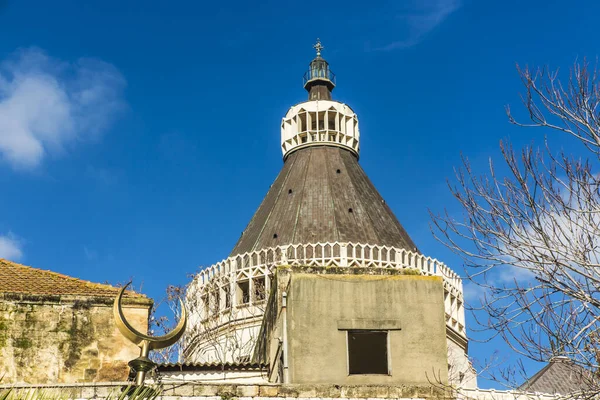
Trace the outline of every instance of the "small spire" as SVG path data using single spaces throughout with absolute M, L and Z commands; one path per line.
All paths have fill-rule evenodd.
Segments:
M 324 47 L 318 37 L 316 43 L 313 47 L 316 51 L 316 57 L 310 62 L 308 71 L 304 75 L 304 87 L 309 93 L 309 100 L 331 100 L 331 92 L 335 86 L 335 76 L 329 68 L 329 64 L 325 59 L 321 57 L 321 53 Z
M 321 56 L 321 52 L 324 48 L 321 43 L 319 38 L 317 38 L 317 42 L 313 47 L 316 51 L 317 58 Z

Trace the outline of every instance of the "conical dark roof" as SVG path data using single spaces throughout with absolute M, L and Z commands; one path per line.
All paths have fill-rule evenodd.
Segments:
M 351 242 L 367 244 L 392 246 L 413 251 L 416 246 L 392 212 L 358 163 L 356 156 L 346 149 L 333 146 L 311 146 L 293 152 L 289 154 L 280 173 L 231 253 L 232 256 L 265 248 L 288 244 L 327 242 Z

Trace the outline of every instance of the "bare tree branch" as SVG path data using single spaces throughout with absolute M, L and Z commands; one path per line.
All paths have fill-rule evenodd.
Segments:
M 508 106 L 506 110 L 510 123 L 525 127 L 543 127 L 553 134 L 565 134 L 581 145 L 581 153 L 576 156 L 551 152 L 548 139 L 542 148 L 527 147 L 516 151 L 508 141 L 500 141 L 503 166 L 498 170 L 490 158 L 488 170 L 483 174 L 475 174 L 466 156 L 448 187 L 462 210 L 463 218 L 457 219 L 447 212 L 432 215 L 434 236 L 464 260 L 469 281 L 479 287 L 482 304 L 473 308 L 479 328 L 500 337 L 517 353 L 536 361 L 546 362 L 557 356 L 566 357 L 595 374 L 599 367 L 600 287 L 600 176 L 594 171 L 600 158 L 600 86 L 597 69 L 585 62 L 575 63 L 565 85 L 558 78 L 558 71 L 552 72 L 545 68 L 532 73 L 528 68 L 517 68 L 525 89 L 522 101 L 528 113 L 529 123 L 518 122 Z M 497 377 L 512 385 L 516 383 L 514 370 Z M 592 390 L 600 389 L 595 383 Z

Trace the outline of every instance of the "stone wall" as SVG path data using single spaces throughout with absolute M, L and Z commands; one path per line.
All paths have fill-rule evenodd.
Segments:
M 170 383 L 163 385 L 161 400 L 280 400 L 293 398 L 299 400 L 368 399 L 441 399 L 455 398 L 455 394 L 433 386 L 413 386 L 405 385 L 399 386 L 357 385 L 256 385 L 200 383 Z M 59 388 L 45 387 L 46 391 L 51 394 L 53 389 L 59 391 L 63 396 L 74 399 L 105 399 L 110 396 L 114 398 L 120 394 L 124 384 L 99 384 L 63 385 Z M 22 387 L 27 390 L 34 386 Z
M 438 400 L 447 399 L 468 400 L 585 400 L 576 396 L 562 396 L 558 394 L 537 393 L 509 390 L 451 388 L 444 388 L 433 386 L 412 386 L 408 385 L 394 386 L 362 385 L 267 385 L 208 383 L 167 383 L 162 386 L 163 390 L 159 400 L 318 400 L 353 400 L 366 399 L 370 400 L 387 399 L 401 400 L 405 399 Z M 52 385 L 0 385 L 0 394 L 5 389 L 11 389 L 28 393 L 33 389 L 43 388 L 44 393 L 63 399 L 88 399 L 101 400 L 109 398 L 117 398 L 128 383 L 95 383 Z
M 115 325 L 112 310 L 112 297 L 40 296 L 3 294 L 0 298 L 0 376 L 3 376 L 2 383 L 26 382 L 33 383 L 60 383 L 106 381 L 124 381 L 130 370 L 126 363 L 139 355 L 139 349 L 120 334 Z M 143 297 L 123 299 L 124 311 L 128 320 L 140 331 L 146 332 L 148 325 L 148 316 L 152 301 Z

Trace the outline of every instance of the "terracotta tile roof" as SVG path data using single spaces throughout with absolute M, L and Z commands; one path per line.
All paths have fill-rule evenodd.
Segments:
M 56 295 L 75 295 L 90 296 L 115 297 L 119 289 L 111 285 L 94 283 L 47 270 L 43 270 L 23 265 L 0 258 L 0 294 Z M 147 296 L 130 291 L 126 291 L 125 296 L 128 297 L 145 298 Z
M 574 363 L 566 357 L 555 357 L 545 366 L 520 387 L 519 389 L 530 392 L 551 393 L 556 393 L 566 395 L 576 393 L 588 389 L 592 384 L 593 376 L 584 368 Z

